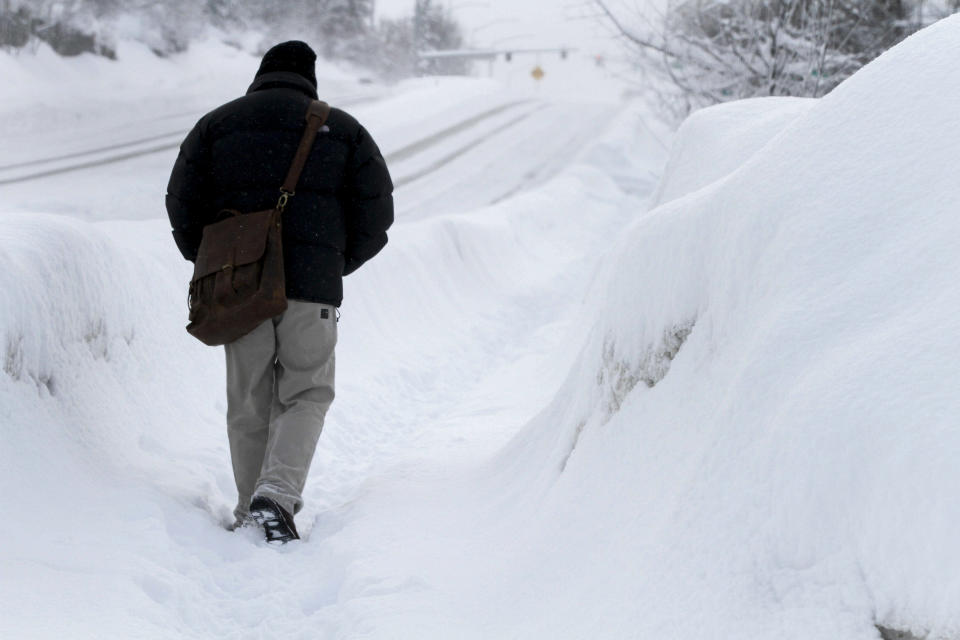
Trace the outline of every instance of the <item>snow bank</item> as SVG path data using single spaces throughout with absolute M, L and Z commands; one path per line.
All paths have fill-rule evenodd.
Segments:
M 143 44 L 123 41 L 118 48 L 119 61 L 113 61 L 90 54 L 67 58 L 59 56 L 46 44 L 39 44 L 34 52 L 0 52 L 0 72 L 17 89 L 6 91 L 0 113 L 0 136 L 9 137 L 43 133 L 48 130 L 92 123 L 107 124 L 120 118 L 130 118 L 129 110 L 135 102 L 141 118 L 162 113 L 175 113 L 201 109 L 200 98 L 214 92 L 219 94 L 243 79 L 249 80 L 257 62 L 252 56 L 221 43 L 203 42 L 186 52 L 170 58 L 158 58 Z M 144 105 L 147 95 L 153 102 Z M 130 69 L 137 69 L 138 73 L 130 73 Z
M 137 468 L 170 463 L 157 442 L 194 447 L 197 415 L 218 424 L 219 384 L 209 385 L 221 373 L 222 365 L 183 332 L 185 305 L 183 286 L 190 272 L 166 239 L 168 231 L 162 222 L 89 224 L 57 216 L 7 214 L 0 229 L 0 271 L 5 281 L 0 293 L 0 323 L 3 370 L 0 374 L 0 406 L 3 410 L 4 486 L 12 482 L 36 495 L 30 483 L 46 476 L 55 484 L 63 480 L 52 471 L 61 463 L 47 445 L 63 454 L 72 448 L 94 469 L 117 468 L 136 474 Z M 34 453 L 54 463 L 48 468 L 33 457 Z M 190 384 L 184 384 L 185 369 L 195 376 Z M 38 447 L 35 438 L 43 436 L 44 447 Z
M 561 393 L 499 459 L 492 491 L 509 493 L 537 517 L 517 516 L 528 528 L 497 554 L 503 564 L 532 577 L 517 611 L 532 607 L 542 614 L 503 622 L 520 637 L 876 638 L 875 622 L 935 638 L 960 636 L 960 546 L 956 545 L 960 401 L 957 363 L 960 356 L 960 290 L 957 286 L 960 188 L 953 162 L 960 144 L 960 72 L 960 18 L 950 18 L 910 38 L 814 104 L 791 104 L 793 122 L 724 179 L 658 208 L 632 225 L 602 276 L 591 306 L 596 323 Z M 518 481 L 535 489 L 517 492 Z
M 11 516 L 0 523 L 0 535 L 5 543 L 3 579 L 0 583 L 0 628 L 10 637 L 55 637 L 69 631 L 75 637 L 94 637 L 98 626 L 110 625 L 161 634 L 161 628 L 139 618 L 134 610 L 152 598 L 165 598 L 162 579 L 171 558 L 160 550 L 178 546 L 177 530 L 163 527 L 165 512 L 181 510 L 195 527 L 209 520 L 201 514 L 229 495 L 229 472 L 214 473 L 228 457 L 224 444 L 208 438 L 211 427 L 222 430 L 222 362 L 192 343 L 183 330 L 183 282 L 189 276 L 168 240 L 166 225 L 160 222 L 89 224 L 57 216 L 5 214 L 0 229 L 0 433 L 0 481 Z M 135 570 L 123 557 L 132 538 L 148 550 Z M 87 594 L 96 592 L 96 607 Z
M 666 167 L 653 199 L 655 206 L 695 191 L 727 175 L 740 166 L 788 125 L 811 108 L 817 102 L 813 98 L 767 97 L 735 101 L 698 110 L 685 120 L 677 131 Z

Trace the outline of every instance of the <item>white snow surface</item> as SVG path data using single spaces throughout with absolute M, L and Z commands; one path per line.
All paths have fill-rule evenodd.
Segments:
M 817 104 L 815 99 L 786 97 L 767 97 L 734 101 L 705 108 L 693 113 L 682 123 L 675 136 L 665 171 L 653 198 L 653 205 L 659 205 L 702 188 L 725 176 L 741 165 L 798 117 Z
M 498 457 L 501 473 L 490 489 L 504 491 L 524 468 L 542 473 L 523 490 L 538 515 L 528 542 L 549 541 L 532 567 L 555 566 L 549 598 L 545 579 L 527 587 L 551 614 L 525 621 L 520 637 L 602 637 L 875 638 L 874 621 L 935 638 L 960 636 L 960 553 L 951 530 L 960 519 L 956 490 L 960 396 L 956 394 L 960 292 L 956 286 L 959 184 L 951 162 L 960 139 L 955 106 L 960 95 L 960 75 L 952 62 L 960 51 L 960 18 L 950 18 L 907 40 L 819 101 L 730 175 L 641 217 L 622 237 L 586 307 L 594 322 L 582 353 L 557 399 Z M 635 381 L 662 375 L 670 335 L 693 326 L 666 375 L 653 388 Z
M 957 286 L 960 188 L 952 161 L 959 145 L 960 19 L 952 17 L 906 40 L 824 98 L 813 102 L 760 101 L 705 111 L 686 126 L 661 183 L 661 206 L 646 212 L 651 176 L 666 160 L 642 106 L 610 105 L 606 117 L 583 121 L 567 163 L 509 194 L 475 179 L 493 151 L 478 147 L 473 172 L 452 164 L 399 189 L 397 200 L 428 203 L 396 225 L 385 253 L 348 279 L 338 356 L 338 397 L 328 418 L 298 523 L 306 540 L 277 550 L 259 543 L 252 531 L 223 531 L 234 497 L 225 437 L 222 354 L 192 342 L 182 328 L 188 265 L 179 260 L 158 204 L 168 166 L 144 162 L 138 181 L 155 180 L 157 200 L 131 195 L 147 220 L 95 220 L 81 201 L 94 197 L 111 168 L 91 169 L 40 182 L 59 216 L 43 212 L 13 184 L 0 188 L 0 430 L 0 483 L 10 516 L 0 520 L 0 636 L 23 638 L 821 638 L 876 639 L 878 622 L 932 638 L 960 637 L 958 457 L 960 292 Z M 532 175 L 553 165 L 557 151 L 546 144 L 505 147 L 503 159 Z M 437 114 L 476 113 L 475 94 L 452 82 Z M 439 176 L 483 206 L 461 211 L 430 197 Z M 383 100 L 412 101 L 405 89 Z

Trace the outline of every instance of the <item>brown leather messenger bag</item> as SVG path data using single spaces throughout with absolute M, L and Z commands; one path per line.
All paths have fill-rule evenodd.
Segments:
M 318 132 L 327 119 L 331 108 L 325 102 L 313 100 L 310 105 L 306 117 L 306 128 L 280 192 L 278 202 L 273 209 L 250 213 L 228 210 L 220 211 L 226 218 L 204 227 L 189 291 L 189 323 L 186 330 L 205 344 L 212 346 L 229 343 L 247 334 L 263 322 L 285 311 L 287 307 L 283 258 L 281 218 L 289 199 L 295 195 L 295 189 Z

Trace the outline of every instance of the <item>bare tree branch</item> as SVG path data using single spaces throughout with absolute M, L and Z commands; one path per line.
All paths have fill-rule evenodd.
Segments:
M 892 45 L 924 25 L 922 0 L 678 0 L 670 2 L 656 25 L 640 12 L 635 17 L 615 8 L 612 0 L 589 0 L 605 22 L 618 34 L 637 62 L 662 79 L 663 102 L 681 103 L 691 108 L 726 100 L 762 95 L 820 96 Z M 960 9 L 960 0 L 948 0 L 957 5 L 953 10 Z

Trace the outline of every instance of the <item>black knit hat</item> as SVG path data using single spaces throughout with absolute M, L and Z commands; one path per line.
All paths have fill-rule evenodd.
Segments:
M 263 58 L 255 78 L 267 73 L 280 71 L 287 72 L 294 72 L 306 78 L 315 88 L 317 84 L 315 69 L 316 54 L 307 44 L 301 41 L 288 41 L 276 45 L 267 51 Z

